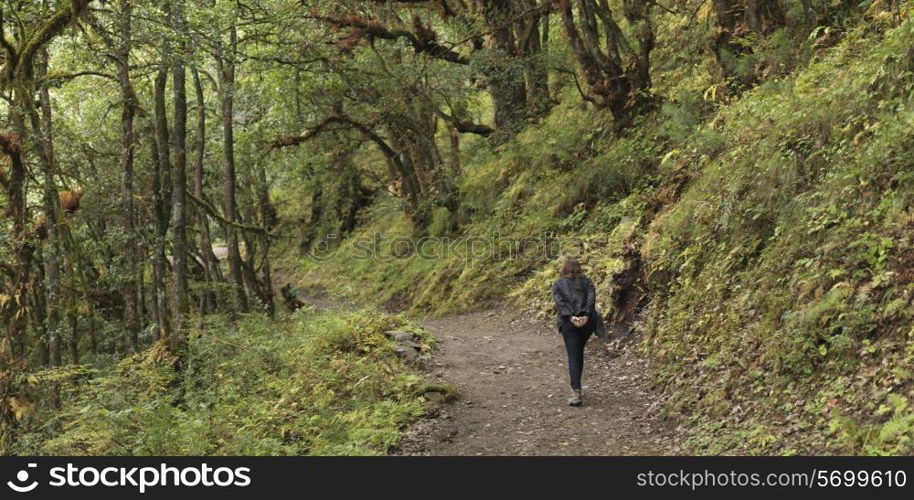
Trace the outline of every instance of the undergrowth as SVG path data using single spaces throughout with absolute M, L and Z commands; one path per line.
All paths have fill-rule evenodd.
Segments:
M 249 315 L 235 325 L 226 318 L 211 316 L 192 331 L 185 371 L 176 370 L 167 360 L 158 359 L 154 350 L 137 354 L 103 369 L 78 364 L 27 374 L 31 391 L 56 400 L 56 405 L 39 405 L 48 409 L 24 413 L 12 454 L 49 455 L 346 455 L 383 454 L 398 443 L 401 426 L 423 415 L 425 386 L 420 375 L 396 356 L 394 344 L 383 333 L 388 330 L 413 331 L 421 338 L 425 349 L 432 347 L 426 333 L 401 317 L 369 309 L 347 312 L 319 312 L 305 307 L 288 317 L 275 321 L 261 315 Z

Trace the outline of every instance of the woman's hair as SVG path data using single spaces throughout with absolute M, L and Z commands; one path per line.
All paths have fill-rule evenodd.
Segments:
M 560 275 L 565 278 L 577 278 L 584 277 L 584 273 L 580 263 L 577 258 L 566 258 L 563 264 L 562 269 Z

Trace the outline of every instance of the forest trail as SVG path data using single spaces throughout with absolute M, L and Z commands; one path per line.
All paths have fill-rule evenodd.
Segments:
M 585 406 L 578 408 L 568 406 L 565 401 L 569 395 L 565 352 L 562 341 L 552 322 L 530 317 L 509 309 L 498 309 L 420 321 L 434 336 L 438 344 L 426 375 L 431 381 L 449 383 L 461 394 L 455 402 L 443 405 L 408 429 L 397 452 L 406 455 L 658 455 L 679 453 L 679 441 L 674 423 L 659 419 L 659 397 L 650 389 L 647 363 L 631 348 L 623 349 L 620 355 L 614 357 L 594 338 L 588 343 L 583 381 Z

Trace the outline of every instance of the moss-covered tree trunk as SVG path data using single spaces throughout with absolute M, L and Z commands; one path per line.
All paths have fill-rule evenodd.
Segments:
M 518 44 L 514 30 L 515 18 L 517 14 L 514 0 L 481 0 L 481 11 L 486 27 L 490 32 L 488 45 L 498 53 L 488 59 L 492 62 L 485 69 L 494 108 L 494 122 L 497 129 L 504 129 L 514 126 L 524 115 L 527 94 L 525 84 L 524 67 L 519 58 Z
M 204 269 L 205 289 L 203 299 L 203 313 L 214 312 L 218 305 L 215 292 L 212 287 L 213 283 L 222 282 L 222 276 L 218 261 L 213 252 L 211 230 L 207 214 L 202 210 L 197 210 L 197 223 L 199 232 L 200 252 L 203 261 Z M 194 85 L 197 114 L 195 146 L 194 187 L 194 196 L 202 202 L 206 199 L 204 188 L 204 169 L 206 134 L 206 113 L 204 92 L 199 73 L 196 68 L 192 68 L 192 73 Z
M 262 283 L 261 287 L 266 309 L 272 318 L 275 314 L 275 306 L 271 272 L 271 266 L 269 253 L 271 245 L 270 232 L 275 226 L 277 219 L 276 209 L 271 202 L 265 164 L 262 160 L 256 167 L 257 171 L 257 200 L 259 225 L 261 231 L 258 237 L 262 253 L 261 266 Z
M 39 154 L 43 177 L 43 207 L 45 214 L 45 235 L 46 243 L 43 253 L 44 258 L 46 295 L 45 334 L 49 352 L 49 365 L 54 366 L 62 365 L 60 328 L 61 309 L 61 248 L 59 224 L 60 211 L 55 178 L 55 161 L 54 157 L 50 102 L 50 97 L 45 78 L 48 66 L 48 54 L 46 49 L 41 49 L 36 66 L 36 79 L 41 82 L 38 93 L 38 102 L 40 109 L 40 114 L 30 106 L 29 110 L 36 147 Z
M 124 342 L 128 350 L 135 352 L 139 347 L 138 333 L 140 328 L 138 281 L 141 287 L 142 276 L 138 265 L 139 261 L 136 242 L 135 215 L 134 165 L 136 142 L 134 123 L 138 102 L 130 78 L 130 55 L 132 47 L 132 24 L 133 8 L 131 0 L 120 0 L 117 22 L 120 41 L 115 52 L 117 76 L 121 100 L 121 156 L 120 160 L 121 178 L 121 217 L 124 234 L 123 250 L 122 283 L 121 290 L 125 303 L 125 323 Z
M 218 90 L 221 109 L 223 137 L 223 204 L 224 230 L 226 239 L 229 279 L 234 288 L 234 311 L 243 312 L 249 309 L 248 300 L 245 288 L 239 245 L 238 228 L 234 225 L 237 220 L 236 187 L 237 182 L 234 149 L 233 109 L 235 85 L 235 61 L 237 42 L 237 31 L 234 25 L 229 29 L 229 40 L 227 45 L 221 41 L 217 47 L 216 61 L 218 72 Z
M 522 4 L 527 10 L 518 23 L 517 33 L 520 53 L 523 59 L 526 87 L 526 104 L 531 115 L 544 115 L 551 106 L 551 101 L 548 84 L 548 69 L 543 55 L 548 39 L 548 12 L 552 9 L 543 9 L 546 3 L 537 4 L 537 0 L 525 0 Z M 547 13 L 541 14 L 537 7 Z M 552 0 L 543 0 L 550 3 Z
M 182 41 L 176 46 L 176 56 L 172 60 L 174 121 L 173 130 L 173 140 L 175 153 L 172 179 L 173 183 L 171 211 L 172 241 L 172 271 L 173 277 L 172 288 L 173 300 L 171 348 L 173 353 L 182 353 L 186 337 L 183 325 L 184 317 L 189 310 L 187 258 L 188 254 L 187 237 L 187 153 L 186 148 L 187 120 L 186 71 L 183 58 L 187 51 L 187 33 L 182 0 L 176 0 L 171 10 L 170 17 L 172 27 Z
M 170 336 L 171 324 L 169 316 L 169 303 L 166 291 L 166 276 L 167 262 L 165 249 L 167 243 L 166 239 L 169 223 L 169 207 L 171 203 L 171 165 L 169 145 L 169 133 L 166 112 L 165 98 L 168 73 L 164 61 L 156 74 L 153 93 L 154 107 L 155 137 L 150 143 L 154 169 L 152 177 L 154 202 L 154 234 L 153 305 L 154 315 L 158 324 L 157 338 Z

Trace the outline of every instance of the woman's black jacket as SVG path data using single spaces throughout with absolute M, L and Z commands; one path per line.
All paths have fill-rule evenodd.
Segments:
M 586 316 L 594 320 L 596 314 L 595 304 L 596 294 L 593 282 L 588 277 L 572 278 L 562 277 L 555 281 L 552 288 L 553 297 L 556 305 L 559 323 L 570 320 L 571 316 Z

